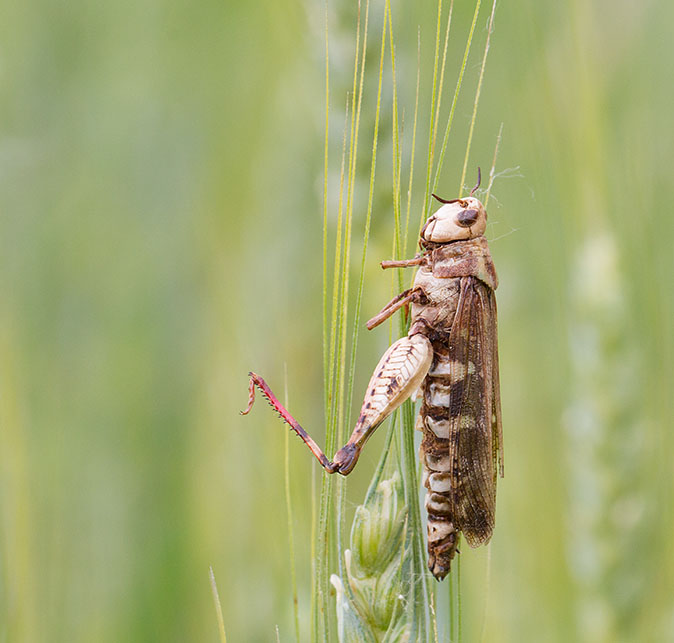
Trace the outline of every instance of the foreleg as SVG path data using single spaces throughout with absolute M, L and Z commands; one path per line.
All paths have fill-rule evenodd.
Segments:
M 405 260 L 386 260 L 381 262 L 380 264 L 383 269 L 398 267 L 402 268 L 407 267 L 412 267 L 421 265 L 425 258 L 421 255 L 416 255 L 413 259 Z

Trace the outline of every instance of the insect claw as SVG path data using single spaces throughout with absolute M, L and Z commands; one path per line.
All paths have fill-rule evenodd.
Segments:
M 249 384 L 249 395 L 248 404 L 245 410 L 240 411 L 240 415 L 247 415 L 251 411 L 255 398 L 255 384 L 254 380 L 255 374 L 249 371 L 249 377 L 251 378 Z

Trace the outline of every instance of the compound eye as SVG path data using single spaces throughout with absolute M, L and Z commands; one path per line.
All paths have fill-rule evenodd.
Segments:
M 458 224 L 462 227 L 469 227 L 475 224 L 479 215 L 478 210 L 472 209 L 467 209 L 458 213 L 456 219 Z

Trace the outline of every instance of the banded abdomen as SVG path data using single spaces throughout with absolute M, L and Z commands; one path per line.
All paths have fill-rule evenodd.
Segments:
M 423 399 L 418 420 L 419 427 L 423 432 L 423 439 L 420 452 L 423 469 L 423 483 L 427 490 L 425 505 L 428 516 L 427 530 L 428 565 L 435 578 L 443 579 L 450 570 L 450 562 L 456 551 L 459 530 L 456 517 L 452 515 L 451 483 L 449 447 L 450 437 L 450 400 L 449 357 L 446 342 L 435 340 L 433 344 L 434 348 L 434 359 L 424 383 Z
M 426 298 L 424 305 L 412 306 L 411 332 L 417 331 L 428 336 L 432 343 L 434 356 L 432 364 L 423 384 L 423 399 L 416 427 L 424 433 L 420 453 L 422 465 L 422 481 L 427 490 L 425 505 L 428 519 L 427 526 L 428 567 L 437 579 L 442 579 L 449 573 L 450 562 L 456 552 L 459 530 L 456 518 L 452 515 L 451 482 L 449 455 L 450 409 L 449 338 L 458 303 L 460 279 L 436 277 L 430 266 L 418 270 L 414 285 L 421 288 Z

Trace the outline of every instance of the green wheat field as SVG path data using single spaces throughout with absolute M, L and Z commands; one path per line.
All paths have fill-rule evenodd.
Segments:
M 674 642 L 674 253 L 673 3 L 666 2 L 463 0 L 425 2 L 334 0 L 48 2 L 5 2 L 0 17 L 0 643 L 159 641 L 265 642 L 269 641 Z M 489 205 L 487 236 L 499 275 L 498 305 L 505 458 L 492 543 L 474 551 L 464 542 L 450 576 L 440 585 L 425 572 L 425 528 L 418 507 L 411 405 L 377 431 L 349 479 L 327 477 L 262 400 L 244 418 L 250 369 L 262 375 L 330 457 L 349 435 L 371 372 L 387 345 L 405 330 L 400 317 L 368 333 L 363 325 L 408 284 L 413 271 L 381 271 L 379 260 L 414 256 L 419 227 L 431 210 L 429 191 L 448 199 L 467 194 L 481 166 L 483 182 L 477 196 Z M 370 632 L 348 573 L 384 551 L 385 536 L 393 541 L 390 593 L 374 591 L 390 608 L 399 629 Z M 362 505 L 369 487 L 368 503 L 397 498 L 390 522 Z M 359 582 L 379 589 L 378 563 Z

